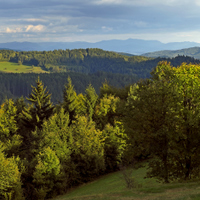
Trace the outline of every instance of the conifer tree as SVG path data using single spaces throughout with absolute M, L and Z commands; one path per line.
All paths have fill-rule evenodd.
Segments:
M 49 119 L 49 118 L 53 113 L 54 106 L 52 105 L 51 100 L 51 94 L 48 93 L 42 82 L 39 78 L 36 81 L 36 87 L 32 86 L 32 91 L 27 100 L 31 103 L 28 107 L 24 107 L 22 111 L 21 117 L 22 127 L 20 131 L 20 133 L 23 137 L 23 141 L 21 147 L 21 151 L 20 156 L 24 158 L 29 162 L 24 162 L 24 166 L 26 167 L 26 172 L 22 175 L 22 179 L 25 186 L 24 190 L 28 199 L 33 198 L 31 197 L 32 195 L 35 199 L 34 192 L 31 188 L 33 188 L 33 178 L 32 178 L 34 170 L 35 164 L 35 155 L 36 157 L 38 146 L 39 148 L 40 141 L 42 138 L 37 136 L 35 133 L 40 131 L 45 120 Z
M 68 77 L 68 83 L 65 87 L 64 93 L 64 97 L 62 98 L 64 98 L 63 107 L 65 111 L 69 113 L 70 125 L 72 122 L 72 120 L 76 120 L 75 119 L 77 104 L 77 100 L 76 102 L 77 96 L 76 91 L 75 91 L 70 77 Z
M 94 110 L 97 102 L 98 96 L 96 93 L 96 92 L 93 86 L 91 84 L 86 88 L 85 105 L 86 109 L 86 113 L 88 116 L 89 120 L 92 120 L 94 114 Z
M 40 130 L 42 126 L 44 120 L 49 118 L 52 115 L 54 107 L 51 102 L 51 94 L 48 93 L 44 87 L 44 86 L 41 80 L 40 82 L 39 76 L 36 82 L 36 87 L 32 86 L 32 91 L 28 98 L 27 99 L 31 104 L 28 108 L 24 108 L 24 109 L 22 112 L 22 120 L 25 127 L 31 130 L 34 130 L 37 126 Z

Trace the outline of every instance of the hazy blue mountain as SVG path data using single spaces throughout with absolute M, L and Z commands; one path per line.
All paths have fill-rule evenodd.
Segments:
M 199 46 L 200 48 L 200 43 L 188 42 L 183 42 L 167 43 L 165 44 L 155 40 L 148 40 L 132 39 L 128 39 L 126 40 L 106 40 L 94 43 L 84 42 L 42 42 L 38 43 L 26 42 L 18 42 L 0 43 L 0 48 L 13 49 L 18 49 L 24 51 L 46 51 L 58 49 L 75 49 L 84 48 L 82 49 L 91 48 L 98 48 L 109 51 L 121 52 L 130 54 L 139 55 L 149 52 L 159 51 L 164 50 L 175 50 L 197 46 Z
M 168 50 L 160 51 L 153 52 L 142 54 L 143 56 L 150 57 L 163 57 L 170 58 L 175 57 L 179 55 L 183 55 L 193 57 L 196 59 L 200 59 L 200 47 L 191 47 L 193 48 L 189 48 L 178 50 L 172 51 Z

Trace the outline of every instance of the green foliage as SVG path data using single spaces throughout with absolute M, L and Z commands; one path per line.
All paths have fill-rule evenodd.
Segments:
M 124 130 L 121 123 L 119 122 L 115 122 L 115 126 L 111 126 L 110 124 L 107 124 L 102 132 L 105 139 L 105 148 L 104 146 L 105 151 L 104 155 L 105 159 L 106 169 L 108 171 L 114 171 L 118 169 L 119 169 L 119 163 L 120 165 L 123 157 L 123 154 L 126 148 L 127 135 L 124 132 Z
M 85 101 L 84 104 L 85 102 L 86 113 L 88 116 L 89 120 L 92 120 L 93 118 L 95 108 L 98 97 L 98 95 L 97 95 L 95 90 L 93 86 L 90 84 L 86 89 L 85 91 L 86 93 L 84 101 Z
M 4 152 L 5 151 L 8 156 L 12 156 L 14 154 L 16 155 L 19 150 L 19 147 L 21 143 L 21 138 L 17 133 L 17 124 L 15 119 L 16 117 L 16 112 L 17 110 L 15 106 L 14 107 L 14 102 L 10 99 L 11 100 L 6 100 L 4 104 L 1 105 L 0 112 L 0 141 L 4 143 L 5 148 Z
M 55 179 L 56 179 L 60 172 L 60 162 L 54 151 L 49 147 L 45 148 L 44 147 L 43 151 L 38 154 L 36 158 L 37 162 L 34 173 L 33 174 L 33 183 L 35 183 L 35 186 L 37 199 L 45 199 L 46 196 L 49 191 L 53 188 Z
M 42 126 L 44 120 L 49 118 L 50 117 L 52 113 L 54 108 L 50 100 L 51 100 L 51 95 L 46 92 L 46 89 L 38 77 L 38 81 L 37 79 L 36 84 L 38 86 L 34 87 L 32 85 L 32 91 L 28 98 L 27 99 L 31 104 L 32 105 L 27 108 L 24 108 L 23 112 L 22 110 L 22 120 L 24 124 L 25 127 L 30 129 L 33 130 L 34 130 L 37 126 L 40 130 Z
M 120 101 L 120 99 L 119 98 L 112 95 L 108 95 L 106 94 L 102 97 L 104 98 L 100 98 L 99 102 L 96 107 L 95 112 L 95 122 L 97 123 L 97 127 L 101 130 L 103 130 L 106 125 L 108 123 L 114 126 L 115 119 L 117 115 L 117 111 L 118 105 Z
M 100 95 L 99 95 L 101 99 L 104 95 L 112 95 L 116 97 L 118 97 L 123 100 L 126 100 L 128 96 L 130 86 L 127 86 L 126 84 L 125 88 L 120 88 L 109 85 L 107 82 L 105 82 L 100 89 Z
M 100 49 L 89 49 L 59 50 L 38 52 L 38 51 L 21 52 L 17 52 L 6 50 L 1 50 L 0 52 L 2 56 L 1 57 L 0 61 L 8 61 L 23 64 L 17 67 L 20 69 L 15 72 L 21 71 L 22 65 L 28 65 L 23 73 L 28 71 L 39 73 L 44 72 L 40 69 L 34 69 L 42 67 L 41 68 L 46 71 L 55 72 L 68 72 L 91 73 L 95 73 L 99 71 L 124 74 L 129 74 L 136 75 L 140 78 L 144 78 L 149 77 L 149 74 L 153 68 L 157 65 L 158 61 L 165 60 L 171 61 L 173 65 L 179 66 L 182 62 L 193 63 L 199 63 L 199 61 L 189 57 L 182 56 L 178 56 L 177 59 L 171 59 L 157 58 L 155 59 L 142 56 L 131 56 L 122 55 L 117 53 L 106 51 Z M 8 69 L 4 71 L 9 71 Z
M 41 132 L 39 134 L 44 136 L 42 141 L 40 143 L 40 147 L 42 148 L 46 147 L 45 148 L 49 147 L 54 151 L 61 162 L 62 163 L 69 162 L 70 160 L 71 149 L 73 144 L 73 140 L 72 135 L 69 129 L 69 115 L 68 113 L 64 113 L 64 109 L 62 108 L 58 114 L 56 112 L 51 118 L 50 116 L 49 120 L 44 122 Z
M 131 117 L 132 121 L 127 121 L 129 128 L 132 123 L 134 132 L 130 132 L 129 134 L 132 139 L 133 144 L 135 145 L 134 150 L 136 156 L 146 155 L 150 154 L 156 156 L 158 162 L 155 163 L 155 159 L 150 162 L 150 167 L 153 169 L 150 174 L 161 178 L 167 183 L 169 178 L 170 154 L 170 149 L 172 144 L 172 139 L 174 136 L 175 124 L 176 118 L 176 114 L 173 109 L 176 101 L 174 88 L 171 84 L 171 79 L 170 75 L 173 74 L 170 66 L 166 63 L 161 63 L 155 70 L 153 76 L 154 80 L 144 81 L 138 84 L 138 87 L 132 88 L 128 100 L 128 110 L 130 109 L 132 111 L 128 117 Z
M 104 81 L 107 80 L 110 85 L 117 87 L 125 87 L 125 86 L 136 82 L 138 79 L 131 75 L 116 74 L 103 72 L 99 72 L 92 74 L 85 74 L 76 72 L 68 72 L 66 73 L 52 73 L 48 74 L 44 73 L 39 75 L 42 81 L 52 95 L 51 97 L 53 103 L 56 104 L 63 101 L 63 92 L 65 89 L 65 85 L 68 85 L 67 77 L 70 76 L 72 80 L 74 86 L 74 90 L 79 94 L 85 92 L 85 88 L 91 83 L 95 89 L 96 92 L 99 93 L 99 89 Z M 22 74 L 4 73 L 0 73 L 0 102 L 2 104 L 6 97 L 15 99 L 16 98 L 20 98 L 21 96 L 26 97 L 30 94 L 32 90 L 31 85 L 35 85 L 35 81 L 38 77 L 38 74 L 32 73 Z
M 200 83 L 200 66 L 191 64 L 187 66 L 184 62 L 180 67 L 175 70 L 174 79 L 176 89 L 177 87 L 177 92 L 179 99 L 176 106 L 178 114 L 178 117 L 176 127 L 177 134 L 176 143 L 176 155 L 180 155 L 174 157 L 174 162 L 177 167 L 174 172 L 177 178 L 182 178 L 189 179 L 195 177 L 199 177 L 199 167 L 200 165 L 198 157 L 200 150 L 199 146 L 200 142 L 200 134 L 199 130 L 200 114 L 199 110 L 200 108 L 200 95 L 199 91 Z
M 130 136 L 133 149 L 134 156 L 149 155 L 153 156 L 153 158 L 149 163 L 150 170 L 148 174 L 150 176 L 155 176 L 164 181 L 167 182 L 174 179 L 188 179 L 199 176 L 199 163 L 197 157 L 199 154 L 199 141 L 200 143 L 199 131 L 199 95 L 199 66 L 190 64 L 190 65 L 183 64 L 177 68 L 173 68 L 168 62 L 161 62 L 152 73 L 152 79 L 138 83 L 137 87 L 131 89 L 128 100 L 127 109 L 131 111 L 125 121 L 127 127 L 127 131 Z M 133 121 L 128 121 L 129 117 Z
M 72 80 L 68 77 L 64 92 L 63 102 L 55 105 L 55 111 L 51 101 L 51 97 L 38 77 L 36 87 L 32 87 L 32 92 L 27 100 L 32 104 L 27 105 L 23 98 L 14 101 L 7 99 L 0 109 L 0 141 L 3 147 L 0 153 L 0 168 L 4 174 L 11 172 L 12 176 L 4 180 L 11 186 L 3 188 L 1 195 L 8 195 L 4 198 L 16 199 L 22 195 L 20 182 L 23 182 L 24 194 L 27 199 L 45 199 L 61 193 L 78 184 L 92 180 L 102 174 L 118 170 L 121 165 L 129 163 L 133 160 L 140 160 L 149 158 L 148 177 L 155 177 L 160 180 L 166 182 L 176 179 L 181 180 L 186 179 L 199 178 L 200 163 L 198 158 L 200 151 L 200 136 L 199 132 L 200 118 L 200 94 L 199 90 L 200 84 L 200 66 L 184 63 L 178 68 L 173 67 L 167 62 L 160 62 L 151 74 L 151 79 L 143 80 L 134 85 L 123 88 L 116 88 L 104 83 L 100 91 L 99 97 L 91 83 L 85 90 L 85 94 L 77 94 L 72 84 Z M 102 53 L 96 49 L 95 51 L 85 50 L 69 52 L 74 63 L 81 64 L 87 55 L 93 58 Z M 55 52 L 56 54 L 60 54 L 59 50 Z M 83 87 L 80 81 L 79 86 Z M 24 56 L 24 60 L 29 59 Z
M 68 83 L 65 87 L 63 98 L 64 98 L 63 107 L 65 111 L 69 113 L 70 123 L 70 125 L 75 118 L 75 114 L 76 115 L 78 103 L 76 99 L 77 97 L 77 95 L 74 89 L 72 84 L 71 79 L 72 78 L 68 77 Z
M 75 122 L 74 120 L 70 128 L 73 134 L 74 141 L 73 144 L 72 148 L 73 154 L 71 155 L 72 161 L 75 164 L 77 173 L 78 173 L 77 181 L 81 181 L 80 182 L 84 181 L 85 182 L 92 179 L 104 171 L 105 166 L 104 163 L 104 138 L 101 131 L 100 131 L 95 128 L 95 124 L 92 120 L 88 120 L 87 117 L 83 116 L 78 116 L 78 117 Z
M 0 143 L 0 199 L 5 199 L 12 200 L 10 199 L 16 200 L 23 199 L 21 187 L 21 180 L 20 182 L 21 173 L 19 172 L 18 165 L 19 158 L 12 157 L 7 159 L 3 152 L 4 150 L 2 143 Z
M 9 138 L 10 134 L 14 134 L 16 132 L 17 128 L 15 118 L 16 112 L 16 108 L 12 100 L 6 100 L 6 102 L 5 103 L 1 105 L 0 113 L 0 117 L 1 127 L 0 125 L 1 141 L 2 139 L 4 143 L 5 141 L 5 140 Z

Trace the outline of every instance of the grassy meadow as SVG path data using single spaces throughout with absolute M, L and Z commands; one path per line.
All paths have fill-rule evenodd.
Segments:
M 144 178 L 146 173 L 146 168 L 144 167 L 138 169 L 122 171 L 117 172 L 106 175 L 92 182 L 83 185 L 73 189 L 66 194 L 55 198 L 50 200 L 117 200 L 128 200 L 132 199 L 137 200 L 169 200 L 167 199 L 176 200 L 200 200 L 200 181 L 196 181 L 184 182 L 180 183 L 176 182 L 167 184 L 160 183 L 154 178 Z M 130 173 L 133 181 L 133 186 L 130 190 L 126 187 L 126 183 L 124 177 L 124 173 L 129 175 Z
M 43 70 L 39 67 L 24 65 L 19 65 L 18 63 L 8 62 L 0 62 L 0 72 L 9 73 L 49 73 Z

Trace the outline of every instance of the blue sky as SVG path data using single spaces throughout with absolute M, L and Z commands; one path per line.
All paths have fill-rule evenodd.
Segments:
M 200 42 L 200 0 L 113 0 L 28 0 L 0 0 L 0 42 L 24 41 L 37 42 L 51 41 L 58 42 L 80 41 L 95 42 L 103 40 L 120 39 L 124 40 L 129 38 L 151 40 L 158 40 L 165 43 L 170 42 L 191 41 L 196 42 Z

